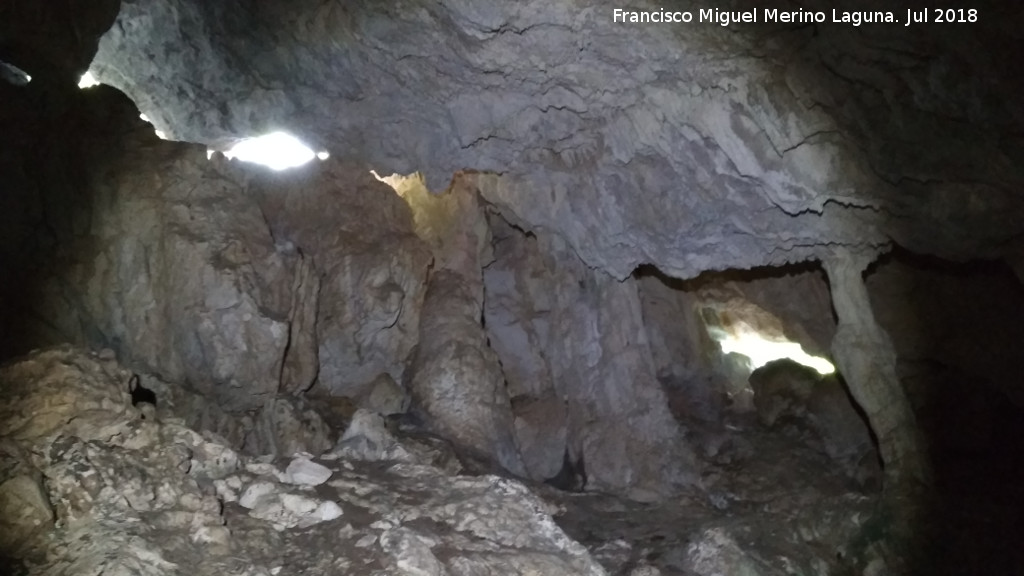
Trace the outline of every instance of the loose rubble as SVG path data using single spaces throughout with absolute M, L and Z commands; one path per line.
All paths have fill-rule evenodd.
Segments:
M 843 565 L 842 558 L 862 553 L 853 548 L 875 501 L 872 496 L 850 491 L 822 453 L 794 448 L 794 440 L 780 433 L 755 436 L 753 447 L 727 437 L 700 481 L 704 487 L 652 505 L 598 493 L 570 493 L 530 481 L 492 475 L 466 476 L 453 448 L 439 439 L 393 427 L 379 414 L 360 408 L 336 446 L 323 454 L 245 456 L 214 433 L 192 430 L 171 413 L 143 419 L 124 386 L 130 373 L 111 360 L 69 346 L 38 351 L 0 369 L 0 431 L 3 435 L 0 486 L 0 543 L 9 573 L 29 575 L 115 574 L 264 576 L 282 574 L 460 575 L 479 574 L 605 575 L 832 574 Z
M 246 575 L 299 574 L 559 574 L 602 575 L 606 573 L 582 546 L 567 537 L 552 519 L 545 504 L 517 481 L 493 476 L 459 477 L 427 464 L 380 459 L 363 461 L 298 454 L 292 457 L 245 457 L 223 444 L 221 439 L 186 428 L 178 418 L 143 419 L 131 403 L 125 386 L 129 373 L 114 363 L 68 346 L 38 352 L 0 369 L 0 411 L 6 476 L 0 486 L 3 556 L 18 561 L 13 573 L 42 574 Z

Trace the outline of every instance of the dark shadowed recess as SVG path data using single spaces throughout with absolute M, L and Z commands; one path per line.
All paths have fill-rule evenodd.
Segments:
M 935 477 L 935 492 L 929 513 L 930 526 L 923 529 L 922 574 L 1017 574 L 1024 563 L 1024 471 L 1024 398 L 1021 393 L 1020 342 L 1024 341 L 1024 286 L 1003 261 L 973 261 L 958 263 L 913 253 L 897 247 L 874 264 L 865 275 L 877 319 L 891 336 L 897 353 L 899 374 L 927 438 Z

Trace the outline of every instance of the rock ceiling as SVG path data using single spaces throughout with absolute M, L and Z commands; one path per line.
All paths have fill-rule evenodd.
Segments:
M 526 228 L 551 230 L 566 238 L 585 262 L 621 278 L 647 262 L 676 277 L 690 277 L 704 270 L 761 266 L 820 258 L 822 246 L 839 244 L 872 249 L 894 241 L 910 249 L 952 258 L 1001 257 L 1024 227 L 1024 204 L 1016 190 L 1023 179 L 1020 136 L 1024 118 L 1017 103 L 1011 59 L 999 55 L 1014 43 L 1011 15 L 983 9 L 980 24 L 906 27 L 902 24 L 732 25 L 699 24 L 631 25 L 613 22 L 611 2 L 494 2 L 474 0 L 353 4 L 307 0 L 279 2 L 124 1 L 116 23 L 102 38 L 90 71 L 100 80 L 123 90 L 169 138 L 214 145 L 284 127 L 336 156 L 360 162 L 382 174 L 421 171 L 433 190 L 444 189 L 455 172 L 466 170 L 502 175 L 481 187 L 485 197 Z

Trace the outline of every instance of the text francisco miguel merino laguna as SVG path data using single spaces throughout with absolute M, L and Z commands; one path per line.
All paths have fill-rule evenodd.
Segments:
M 697 22 L 718 24 L 725 26 L 735 23 L 826 23 L 827 14 L 822 11 L 797 10 L 793 11 L 785 11 L 765 8 L 760 10 L 736 11 L 727 11 L 716 9 L 701 9 L 697 11 Z M 689 11 L 669 11 L 663 10 L 633 11 L 616 8 L 613 12 L 613 22 L 630 23 L 689 23 L 694 21 L 694 13 Z M 978 19 L 978 10 L 974 9 L 929 9 L 907 10 L 904 27 L 915 23 L 942 22 L 975 23 Z M 893 11 L 843 11 L 832 9 L 831 22 L 856 26 L 869 23 L 901 23 Z

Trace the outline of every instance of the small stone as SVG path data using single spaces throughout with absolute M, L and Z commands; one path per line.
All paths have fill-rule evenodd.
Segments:
M 408 410 L 410 403 L 410 396 L 388 373 L 381 373 L 371 384 L 371 390 L 363 402 L 361 407 L 384 416 L 403 413 Z
M 367 548 L 371 547 L 375 544 L 377 540 L 377 536 L 374 534 L 367 534 L 361 538 L 356 542 L 355 546 L 359 548 Z
M 332 476 L 333 472 L 328 468 L 305 458 L 300 457 L 294 459 L 287 468 L 285 473 L 287 482 L 294 484 L 310 486 L 317 486 L 324 483 Z
M 239 504 L 244 507 L 250 509 L 254 508 L 264 496 L 274 493 L 277 487 L 271 482 L 258 482 L 249 486 L 242 495 L 239 500 Z
M 329 521 L 340 517 L 343 515 L 343 511 L 337 503 L 332 501 L 324 501 L 317 509 L 313 515 L 323 521 Z
M 279 470 L 272 464 L 268 462 L 253 461 L 246 464 L 245 470 L 254 475 L 259 476 L 267 476 L 272 477 L 283 482 L 286 476 L 285 473 Z

